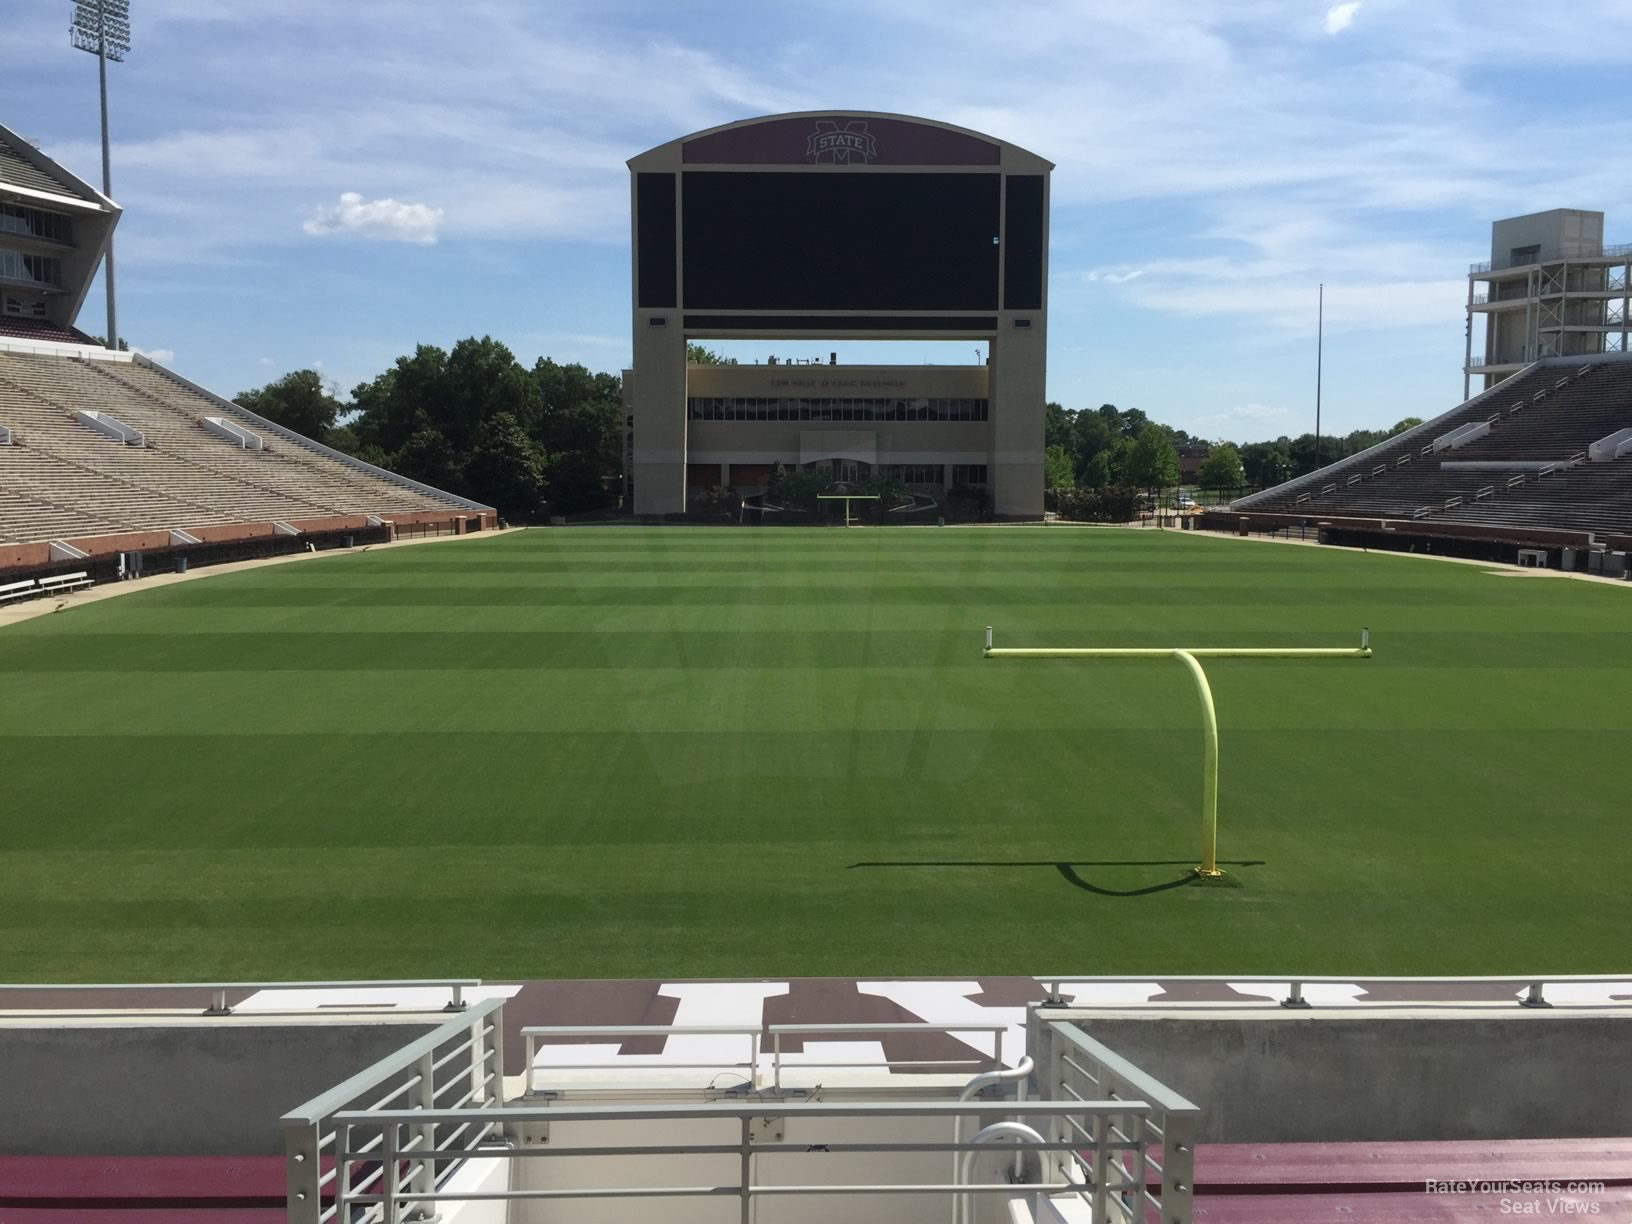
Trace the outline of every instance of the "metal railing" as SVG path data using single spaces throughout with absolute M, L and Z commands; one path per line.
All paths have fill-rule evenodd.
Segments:
M 1530 254 L 1516 260 L 1511 256 L 1471 264 L 1469 274 L 1473 275 L 1541 264 L 1564 263 L 1632 255 L 1632 244 L 1600 244 L 1596 252 L 1582 252 L 1571 255 L 1564 255 L 1558 252 Z
M 292 1224 L 360 1224 L 364 1220 L 398 1220 L 401 1202 L 435 1198 L 438 1166 L 465 1159 L 486 1143 L 503 1138 L 504 1065 L 503 999 L 487 999 L 281 1118 L 286 1160 L 288 1221 Z M 359 1138 L 356 1128 L 394 1109 L 392 1126 L 374 1126 L 380 1133 Z M 391 1195 L 390 1210 L 353 1212 L 354 1205 L 379 1207 Z
M 1135 1178 L 1138 1170 L 1185 1170 L 1189 1151 L 1159 1163 L 1149 1155 L 1150 1140 L 1164 1137 L 1189 1149 L 1188 1130 L 1172 1121 L 1176 1093 L 1159 1106 L 1130 1095 L 1142 1074 L 1085 1036 L 1097 1066 L 1112 1065 L 1106 1083 L 1131 1089 L 1115 1099 L 1062 1099 L 1025 1101 L 737 1102 L 578 1106 L 508 1106 L 494 1109 L 386 1108 L 340 1111 L 332 1119 L 344 1142 L 334 1151 L 334 1178 L 350 1178 L 359 1164 L 370 1168 L 366 1184 L 325 1209 L 318 1198 L 290 1199 L 289 1224 L 317 1224 L 337 1217 L 347 1224 L 389 1224 L 430 1217 L 431 1205 L 439 1201 L 626 1201 L 736 1198 L 744 1224 L 752 1220 L 754 1203 L 762 1197 L 803 1196 L 1076 1194 L 1102 1203 L 1112 1194 L 1148 1193 Z M 646 1157 L 684 1156 L 693 1167 L 713 1157 L 736 1158 L 736 1182 L 701 1180 L 682 1184 L 642 1185 L 598 1179 L 583 1185 L 471 1190 L 448 1187 L 435 1168 L 494 1156 L 510 1160 L 607 1157 L 622 1160 L 622 1170 L 638 1170 Z M 759 1157 L 879 1153 L 982 1153 L 1038 1153 L 1019 1181 L 770 1182 L 758 1167 Z M 1042 1141 L 1023 1139 L 998 1147 L 982 1139 L 843 1139 L 845 1124 L 893 1118 L 944 1120 L 948 1137 L 959 1117 L 987 1124 L 1011 1119 L 1019 1112 L 1048 1129 Z M 570 1123 L 607 1127 L 610 1143 L 533 1143 L 499 1149 L 462 1138 L 496 1125 L 510 1135 Z M 627 1123 L 665 1125 L 685 1142 L 627 1142 Z M 1187 1177 L 1161 1218 L 1181 1224 L 1190 1222 Z M 1084 1171 L 1109 1169 L 1128 1152 L 1136 1175 L 1090 1182 Z M 698 1129 L 718 1122 L 735 1123 L 735 1139 L 727 1142 L 701 1140 Z M 766 1137 L 754 1128 L 771 1118 L 782 1124 Z M 795 1139 L 783 1138 L 791 1126 L 805 1132 Z
M 546 1071 L 649 1071 L 656 1067 L 664 1071 L 698 1070 L 740 1074 L 754 1090 L 764 1087 L 781 1090 L 784 1064 L 783 1036 L 843 1038 L 892 1035 L 953 1036 L 960 1034 L 983 1034 L 992 1038 L 991 1056 L 929 1060 L 893 1060 L 865 1063 L 850 1059 L 839 1062 L 796 1061 L 785 1065 L 798 1069 L 867 1069 L 988 1073 L 1003 1068 L 1004 1038 L 1009 1025 L 1001 1023 L 953 1023 L 897 1022 L 891 1023 L 786 1024 L 727 1026 L 528 1026 L 519 1031 L 525 1042 L 526 1094 L 538 1091 L 539 1049 L 565 1042 L 578 1044 L 601 1037 L 609 1042 L 642 1037 L 722 1037 L 746 1042 L 745 1058 L 729 1061 L 680 1062 L 666 1058 L 659 1064 L 632 1061 L 635 1056 L 624 1056 L 613 1062 L 590 1063 L 571 1061 L 541 1064 Z M 771 1062 L 769 1082 L 763 1080 L 761 1062 L 768 1041 Z
M 1313 1006 L 1304 996 L 1305 987 L 1312 985 L 1371 985 L 1450 986 L 1519 984 L 1524 990 L 1524 998 L 1516 1000 L 1520 1007 L 1552 1007 L 1545 997 L 1545 988 L 1550 985 L 1617 984 L 1632 982 L 1632 972 L 1620 974 L 1459 976 L 1431 977 L 1412 976 L 1254 975 L 1209 975 L 1077 976 L 1059 975 L 1038 978 L 1048 991 L 1043 1007 L 1068 1007 L 1079 1010 L 1096 1007 L 1123 1010 L 1143 1004 L 1122 1002 L 1107 1004 L 1065 1002 L 1061 988 L 1065 985 L 1147 985 L 1156 979 L 1164 986 L 1171 983 L 1199 983 L 1218 986 L 1242 984 L 1284 986 L 1288 993 L 1279 1003 L 1265 996 L 1261 1000 L 1249 997 L 1227 1003 L 1227 1007 L 1277 1007 L 1304 1009 Z M 1455 1006 L 1459 1008 L 1491 1006 L 1487 1003 L 1463 999 L 1436 1001 L 1426 997 L 1407 1004 L 1414 1007 Z M 1373 1010 L 1386 1004 L 1337 1004 L 1332 1006 L 1359 1006 Z M 1193 1004 L 1216 1010 L 1218 1002 Z M 1163 1010 L 1170 1010 L 1176 1005 L 1163 1003 Z
M 162 991 L 208 993 L 211 1003 L 201 1014 L 222 1016 L 233 1014 L 234 1008 L 228 1004 L 227 995 L 241 991 L 403 989 L 446 989 L 450 998 L 443 1010 L 462 1011 L 467 1006 L 463 997 L 464 990 L 481 986 L 482 979 L 450 979 L 369 980 L 347 981 L 281 981 L 259 982 L 62 984 L 0 984 L 0 992 L 104 992 L 127 993 Z
M 1069 1116 L 1053 1115 L 1046 1120 L 1053 1139 L 1075 1138 L 1077 1146 L 1055 1157 L 1051 1180 L 1082 1181 L 1078 1193 L 1090 1207 L 1095 1224 L 1121 1219 L 1131 1224 L 1144 1224 L 1152 1207 L 1163 1224 L 1185 1224 L 1192 1219 L 1195 1138 L 1200 1116 L 1199 1108 L 1069 1022 L 1050 1022 L 1034 1011 L 1028 1044 L 1036 1051 L 1039 1088 L 1048 1097 L 1060 1092 L 1078 1102 L 1115 1101 L 1121 1108 L 1096 1112 L 1088 1129 Z M 1153 1176 L 1159 1192 L 1150 1191 Z M 1159 1160 L 1151 1149 L 1160 1148 Z

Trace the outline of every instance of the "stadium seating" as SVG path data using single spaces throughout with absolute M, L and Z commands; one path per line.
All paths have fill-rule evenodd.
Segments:
M 460 501 L 350 464 L 309 441 L 281 432 L 157 369 L 133 363 L 0 351 L 0 423 L 9 429 L 13 444 L 0 446 L 0 542 L 21 543 L 132 532 L 364 516 L 392 517 L 467 508 Z M 145 436 L 145 445 L 132 446 L 86 425 L 75 412 L 107 413 Z M 238 445 L 204 427 L 205 416 L 228 417 L 266 441 L 259 451 Z
M 1375 518 L 1614 533 L 1632 532 L 1632 455 L 1601 464 L 1586 461 L 1587 448 L 1596 440 L 1632 424 L 1632 361 L 1610 361 L 1581 367 L 1537 366 L 1420 430 L 1323 470 L 1315 479 L 1291 483 L 1236 503 L 1236 508 L 1317 516 Z M 1462 446 L 1433 451 L 1435 441 L 1465 425 L 1488 422 L 1489 432 Z M 1511 463 L 1508 470 L 1445 470 L 1446 462 Z
M 56 343 L 90 344 L 95 342 L 75 329 L 64 329 L 47 321 L 0 315 L 0 337 L 15 339 L 46 341 Z

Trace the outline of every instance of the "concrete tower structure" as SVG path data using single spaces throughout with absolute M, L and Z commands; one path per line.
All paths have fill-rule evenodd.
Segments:
M 1464 398 L 1471 394 L 1474 376 L 1484 377 L 1483 389 L 1494 385 L 1538 358 L 1628 351 L 1629 293 L 1632 289 L 1632 244 L 1606 246 L 1603 241 L 1604 213 L 1595 211 L 1555 209 L 1493 222 L 1490 260 L 1471 266 L 1468 287 Z M 1472 324 L 1475 314 L 1485 318 L 1484 353 L 1475 355 Z

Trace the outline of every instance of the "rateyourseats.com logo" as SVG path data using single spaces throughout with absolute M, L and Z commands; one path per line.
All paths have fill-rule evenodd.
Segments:
M 1424 1188 L 1426 1194 L 1473 1195 L 1496 1198 L 1495 1209 L 1500 1215 L 1522 1217 L 1600 1216 L 1604 1205 L 1594 1199 L 1605 1192 L 1605 1183 L 1600 1181 L 1518 1180 L 1464 1181 L 1427 1179 Z

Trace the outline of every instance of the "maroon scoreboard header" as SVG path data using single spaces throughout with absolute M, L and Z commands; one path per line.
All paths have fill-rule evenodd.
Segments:
M 775 166 L 821 164 L 899 166 L 998 166 L 1001 148 L 996 143 L 958 131 L 904 120 L 872 117 L 863 119 L 837 116 L 789 118 L 728 128 L 694 138 L 683 145 L 682 162 L 692 165 L 760 165 Z

